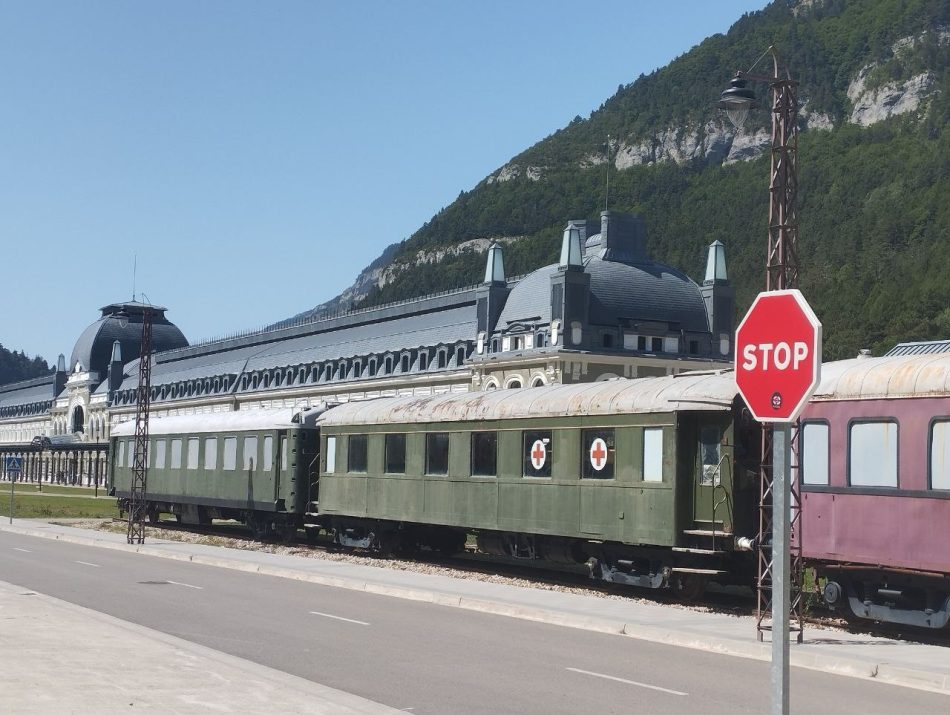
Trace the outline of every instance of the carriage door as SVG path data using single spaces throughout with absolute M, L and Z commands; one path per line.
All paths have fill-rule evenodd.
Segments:
M 275 484 L 279 492 L 275 496 L 276 500 L 283 494 L 285 501 L 285 506 L 288 510 L 292 508 L 293 501 L 291 495 L 294 490 L 292 479 L 293 475 L 290 458 L 289 438 L 286 430 L 279 430 L 276 434 L 276 441 L 277 452 L 275 462 Z
M 697 435 L 698 439 L 694 483 L 694 529 L 722 531 L 731 521 L 729 515 L 730 505 L 727 499 L 727 485 L 724 481 L 728 468 L 725 463 L 722 441 L 722 429 L 720 425 L 706 420 L 700 420 L 697 426 Z

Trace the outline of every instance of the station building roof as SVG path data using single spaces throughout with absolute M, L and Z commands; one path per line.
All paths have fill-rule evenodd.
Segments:
M 0 417 L 8 410 L 33 405 L 49 403 L 54 399 L 55 375 L 50 375 L 0 386 Z
M 141 351 L 142 323 L 145 309 L 153 311 L 152 344 L 153 352 L 160 352 L 189 345 L 181 330 L 165 317 L 166 308 L 132 301 L 123 303 L 114 303 L 101 308 L 101 317 L 82 332 L 73 349 L 67 370 L 73 371 L 78 363 L 86 370 L 104 375 L 110 363 L 114 341 L 119 340 L 123 360 L 127 362 L 138 357 Z

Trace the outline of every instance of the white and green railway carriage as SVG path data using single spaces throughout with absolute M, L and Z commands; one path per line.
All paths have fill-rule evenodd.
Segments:
M 481 550 L 510 556 L 587 563 L 595 577 L 650 587 L 672 585 L 695 590 L 707 577 L 722 580 L 743 576 L 752 559 L 738 553 L 752 543 L 759 428 L 744 416 L 731 371 L 509 390 L 360 401 L 337 406 L 321 415 L 320 519 L 341 544 L 396 549 L 425 545 L 446 550 L 457 548 L 468 533 L 476 532 Z
M 149 517 L 154 520 L 161 513 L 172 513 L 185 524 L 209 524 L 213 518 L 236 519 L 247 523 L 258 536 L 279 535 L 289 537 L 303 522 L 309 500 L 314 496 L 318 438 L 316 420 L 321 410 L 260 409 L 243 411 L 167 417 L 149 420 L 148 475 L 145 498 Z M 129 421 L 116 426 L 111 432 L 109 481 L 122 508 L 127 506 L 131 486 L 135 444 L 135 422 Z

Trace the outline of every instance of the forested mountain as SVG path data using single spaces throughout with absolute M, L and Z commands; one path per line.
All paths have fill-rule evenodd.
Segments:
M 724 35 L 714 35 L 663 68 L 623 86 L 585 119 L 578 116 L 567 126 L 523 152 L 438 213 L 407 240 L 390 248 L 360 278 L 341 305 L 371 305 L 476 282 L 481 278 L 486 238 L 504 238 L 508 274 L 524 273 L 556 260 L 561 230 L 569 218 L 596 218 L 604 205 L 605 162 L 610 165 L 610 209 L 639 213 L 647 221 L 651 256 L 701 279 L 706 246 L 716 238 L 725 244 L 740 316 L 763 286 L 767 234 L 769 111 L 760 110 L 739 135 L 712 107 L 736 70 L 747 69 L 772 44 L 800 86 L 799 196 L 801 288 L 824 324 L 825 359 L 847 357 L 866 347 L 878 354 L 898 341 L 950 337 L 950 70 L 950 0 L 777 0 L 761 11 L 744 16 Z M 768 56 L 756 69 L 771 72 Z M 765 87 L 754 88 L 766 105 Z
M 9 351 L 0 344 L 0 385 L 6 384 L 44 375 L 50 373 L 50 368 L 42 357 L 28 358 L 23 352 Z

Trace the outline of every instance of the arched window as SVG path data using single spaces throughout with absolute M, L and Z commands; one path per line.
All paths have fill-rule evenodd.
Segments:
M 517 389 L 521 388 L 523 384 L 521 379 L 518 377 L 511 378 L 506 382 L 505 389 Z
M 392 373 L 393 367 L 393 356 L 386 356 L 384 364 L 384 373 L 388 375 Z
M 421 352 L 419 356 L 419 370 L 426 370 L 428 366 L 428 354 L 425 352 Z
M 77 406 L 73 411 L 72 420 L 72 432 L 85 432 L 85 414 L 83 409 L 81 406 Z
M 373 377 L 376 375 L 377 367 L 377 359 L 374 357 L 369 360 L 369 369 L 368 371 L 369 377 Z
M 531 383 L 531 388 L 543 386 L 546 384 L 544 379 L 541 375 L 534 377 Z
M 456 362 L 457 366 L 461 367 L 465 360 L 466 350 L 465 346 L 459 346 L 456 350 Z

